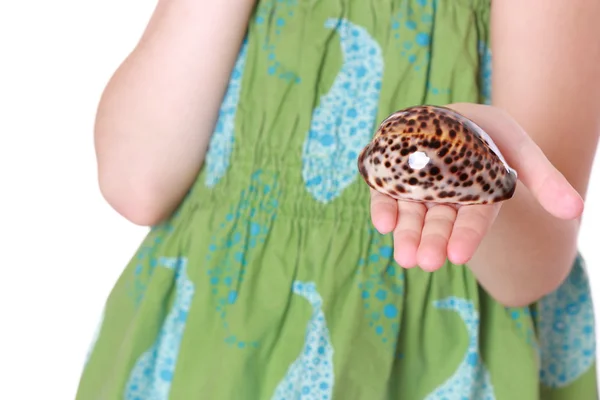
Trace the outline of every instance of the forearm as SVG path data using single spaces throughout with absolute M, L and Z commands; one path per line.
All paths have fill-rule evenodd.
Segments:
M 482 285 L 505 303 L 516 305 L 524 305 L 532 302 L 552 291 L 563 281 L 569 272 L 576 254 L 580 220 L 566 220 L 557 218 L 545 211 L 529 189 L 519 182 L 514 198 L 503 205 L 496 220 L 469 264 Z M 511 85 L 507 84 L 508 91 L 500 89 L 494 101 L 496 106 L 509 112 L 529 134 L 551 162 L 565 177 L 584 199 L 586 194 L 597 141 L 599 125 L 593 107 L 577 105 L 577 98 L 570 98 L 569 90 L 558 96 L 549 95 L 528 107 L 526 103 L 532 96 Z M 587 143 L 565 133 L 574 132 L 587 139 Z M 563 116 L 566 112 L 575 118 Z M 518 86 L 518 78 L 514 84 Z
M 560 219 L 547 212 L 529 189 L 519 182 L 514 198 L 504 203 L 496 220 L 469 263 L 470 267 L 483 287 L 498 300 L 507 305 L 522 306 L 533 302 L 554 290 L 565 279 L 571 268 L 576 254 L 580 219 L 570 220 Z M 507 111 L 532 138 L 550 161 L 565 177 L 585 200 L 598 135 L 594 132 L 599 127 L 592 107 L 581 106 L 586 112 L 573 119 L 563 117 L 564 111 L 576 113 L 577 102 L 564 92 L 559 96 L 547 96 L 528 106 L 533 96 L 524 92 L 527 88 L 520 89 L 507 83 L 507 90 L 498 90 L 493 104 Z M 575 130 L 587 143 L 579 141 L 576 137 L 563 134 Z M 527 153 L 519 156 L 527 158 Z M 500 70 L 500 78 L 504 76 Z M 513 84 L 519 83 L 517 78 Z
M 202 163 L 235 60 L 245 33 L 254 1 L 242 0 L 160 0 L 139 44 L 114 74 L 106 88 L 99 105 L 95 129 L 95 140 L 100 188 L 107 201 L 119 212 L 132 221 L 142 225 L 151 225 L 168 216 L 177 206 L 197 175 Z
M 519 184 L 514 197 L 503 206 L 495 222 L 468 264 L 479 282 L 493 297 L 506 306 L 526 306 L 554 290 L 566 277 L 573 263 L 577 248 L 578 220 L 560 220 L 546 212 L 524 185 Z
M 556 3 L 550 4 L 541 0 L 506 0 L 493 3 L 492 22 L 493 56 L 493 104 L 506 111 L 519 123 L 555 166 L 584 198 L 597 145 L 600 128 L 600 46 L 597 38 L 600 34 L 597 16 L 600 12 L 600 5 L 592 0 L 578 0 L 577 4 Z M 542 209 L 529 190 L 520 185 L 513 199 L 504 204 L 496 221 L 469 264 L 480 282 L 492 295 L 507 305 L 524 305 L 535 301 L 556 288 L 564 279 L 570 270 L 576 250 L 579 221 L 557 219 Z

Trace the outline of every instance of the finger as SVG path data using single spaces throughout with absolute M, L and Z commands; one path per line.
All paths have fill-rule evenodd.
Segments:
M 476 122 L 486 133 L 491 136 L 510 166 L 518 171 L 519 179 L 529 190 L 546 211 L 558 218 L 565 219 L 574 219 L 580 217 L 583 211 L 583 200 L 576 190 L 571 186 L 567 180 L 552 164 L 537 145 L 512 117 L 498 108 L 481 105 L 462 103 L 448 106 Z
M 448 259 L 455 264 L 465 264 L 470 260 L 481 242 L 483 238 L 490 228 L 500 209 L 500 205 L 488 206 L 490 205 L 470 205 L 459 208 L 448 244 Z
M 448 240 L 449 240 L 457 214 L 456 208 L 444 205 L 436 205 L 429 209 L 426 214 L 423 229 L 417 254 L 417 263 L 423 270 L 432 272 L 442 267 L 446 261 Z
M 393 233 L 394 245 L 394 257 L 398 264 L 405 268 L 411 268 L 417 265 L 416 255 L 419 245 L 425 216 L 426 208 L 424 204 L 414 202 L 398 201 L 398 221 Z
M 396 200 L 373 189 L 371 189 L 371 217 L 374 227 L 382 234 L 386 234 L 392 231 L 396 225 L 398 210 L 398 205 Z

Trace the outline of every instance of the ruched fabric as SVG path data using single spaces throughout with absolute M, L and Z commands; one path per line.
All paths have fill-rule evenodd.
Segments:
M 589 285 L 582 258 L 577 258 L 569 277 L 559 289 L 531 307 L 507 308 L 496 302 L 480 287 L 467 266 L 448 264 L 435 273 L 403 269 L 393 261 L 392 236 L 376 233 L 369 219 L 369 189 L 357 172 L 357 155 L 371 138 L 379 122 L 395 110 L 418 104 L 444 105 L 453 102 L 489 103 L 491 96 L 491 57 L 488 34 L 490 6 L 486 0 L 260 0 L 240 51 L 201 173 L 173 217 L 150 231 L 111 291 L 80 382 L 77 399 L 176 400 L 206 399 L 215 400 L 382 400 L 387 399 L 416 400 L 596 400 L 594 321 Z

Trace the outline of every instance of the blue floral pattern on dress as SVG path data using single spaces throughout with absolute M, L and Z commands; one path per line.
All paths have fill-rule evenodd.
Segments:
M 336 198 L 356 179 L 358 172 L 356 165 L 358 154 L 371 138 L 377 112 L 384 65 L 381 48 L 365 29 L 345 20 L 328 19 L 325 26 L 331 29 L 336 29 L 340 36 L 344 62 L 329 92 L 321 97 L 319 106 L 314 110 L 309 131 L 304 144 L 302 155 L 302 174 L 306 188 L 313 198 L 322 203 L 328 203 Z
M 312 308 L 312 314 L 306 328 L 305 343 L 299 356 L 289 367 L 285 376 L 278 385 L 271 399 L 272 400 L 332 400 L 334 381 L 333 349 L 324 313 L 322 309 L 322 299 L 313 282 L 307 282 L 295 281 L 293 285 L 293 293 L 303 297 L 309 302 Z
M 538 323 L 541 364 L 540 379 L 544 385 L 553 388 L 563 387 L 573 382 L 592 367 L 595 363 L 596 351 L 594 312 L 588 277 L 583 260 L 579 256 L 573 268 L 565 282 L 556 290 L 538 302 L 538 311 L 539 319 Z

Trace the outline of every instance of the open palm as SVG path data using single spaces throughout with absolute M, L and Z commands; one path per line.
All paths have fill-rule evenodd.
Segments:
M 393 232 L 395 260 L 403 267 L 408 268 L 418 266 L 427 271 L 433 271 L 441 268 L 447 259 L 456 264 L 462 264 L 470 260 L 499 213 L 502 204 L 457 206 L 397 200 L 371 189 L 371 212 L 373 224 L 377 230 L 383 234 Z M 521 184 L 527 188 L 546 211 L 558 218 L 565 219 L 579 218 L 583 210 L 583 201 L 577 192 L 564 177 L 549 161 L 538 146 L 508 114 L 494 107 L 474 104 L 462 103 L 448 106 L 472 120 L 484 129 L 490 135 L 501 150 L 510 165 L 518 171 L 519 177 L 516 196 L 518 196 Z

